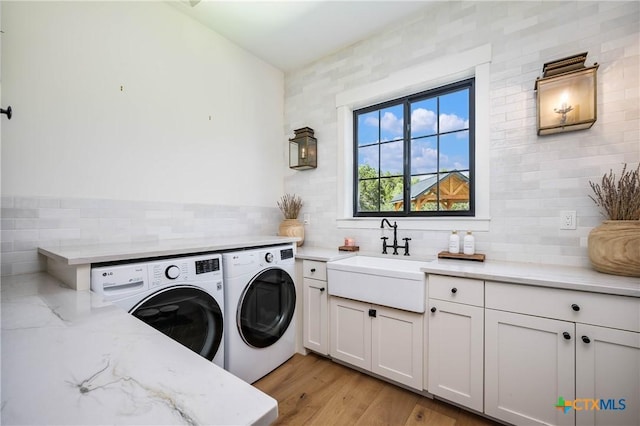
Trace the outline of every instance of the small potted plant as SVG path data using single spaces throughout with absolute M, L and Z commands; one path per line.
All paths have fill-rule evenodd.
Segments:
M 598 271 L 611 274 L 636 277 L 640 277 L 640 163 L 635 170 L 627 170 L 627 164 L 624 164 L 619 180 L 611 171 L 602 177 L 601 183 L 590 182 L 594 195 L 589 197 L 603 210 L 607 220 L 590 232 L 588 239 L 588 251 L 590 260 L 594 268 Z
M 300 197 L 294 194 L 284 194 L 277 203 L 277 205 L 283 214 L 284 218 L 279 227 L 279 236 L 296 237 L 301 239 L 297 242 L 297 246 L 302 246 L 304 241 L 304 225 L 297 219 L 300 211 L 303 205 L 303 203 Z

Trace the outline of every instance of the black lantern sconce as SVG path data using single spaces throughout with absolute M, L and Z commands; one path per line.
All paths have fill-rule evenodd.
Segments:
M 314 135 L 314 130 L 308 127 L 305 127 L 300 129 L 294 130 L 295 136 L 289 140 L 289 167 L 298 170 L 313 169 L 317 167 L 317 141 Z
M 537 79 L 535 85 L 537 105 L 537 134 L 541 136 L 564 132 L 587 129 L 593 126 L 597 118 L 597 85 L 596 72 L 599 66 L 597 63 L 590 67 L 584 65 L 588 52 L 551 62 L 545 63 L 543 67 L 543 76 Z

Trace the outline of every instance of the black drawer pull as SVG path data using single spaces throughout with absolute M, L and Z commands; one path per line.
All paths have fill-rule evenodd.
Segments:
M 319 289 L 320 291 L 321 292 L 325 291 L 325 288 L 321 288 Z
M 433 307 L 429 310 L 433 313 L 435 313 L 437 311 L 436 307 Z
M 370 317 L 376 317 L 377 312 L 376 311 L 375 309 L 369 309 L 368 313 Z
M 567 332 L 563 332 L 563 335 L 564 339 L 569 340 L 571 339 L 571 335 Z
M 571 307 L 573 310 L 577 312 L 581 310 L 580 309 L 579 305 L 575 304 L 572 304 Z
M 456 289 L 455 287 L 451 289 L 451 293 L 456 294 L 457 292 L 457 287 Z
M 588 344 L 589 342 L 590 344 L 590 340 L 588 336 L 583 336 L 581 337 L 583 342 Z
M 316 268 L 311 268 L 310 271 L 312 273 L 316 272 Z

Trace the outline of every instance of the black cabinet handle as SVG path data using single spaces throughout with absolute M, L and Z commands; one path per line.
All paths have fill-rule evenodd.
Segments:
M 319 288 L 320 292 L 324 292 L 325 290 L 325 288 L 320 288 L 320 290 Z
M 577 312 L 581 310 L 580 309 L 579 305 L 575 304 L 572 304 L 571 307 L 573 310 Z
M 590 344 L 590 340 L 588 336 L 583 336 L 581 337 L 583 342 L 588 344 L 589 342 Z
M 369 309 L 369 316 L 372 317 L 376 317 L 376 310 L 374 309 Z
M 563 332 L 563 335 L 564 339 L 569 340 L 571 339 L 571 335 L 567 332 Z
M 433 313 L 435 313 L 437 311 L 436 307 L 433 307 L 429 310 Z
M 455 294 L 456 292 L 457 294 L 457 287 L 456 289 L 455 287 L 451 289 L 451 293 Z
M 312 273 L 316 272 L 316 268 L 311 268 L 310 271 Z

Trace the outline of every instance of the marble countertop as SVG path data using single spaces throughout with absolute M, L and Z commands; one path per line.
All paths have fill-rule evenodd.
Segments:
M 333 249 L 327 248 L 308 246 L 298 247 L 296 254 L 297 259 L 320 261 L 328 262 L 354 256 L 358 253 L 356 252 L 340 251 L 336 248 Z
M 160 240 L 152 242 L 146 242 L 111 244 L 102 244 L 60 247 L 41 247 L 37 249 L 39 253 L 68 265 L 78 265 L 145 258 L 196 253 L 197 252 L 214 252 L 249 247 L 255 247 L 289 243 L 298 241 L 298 237 L 260 236 L 254 237 L 236 237 L 225 239 L 214 238 L 206 239 L 176 239 Z
M 618 276 L 600 273 L 589 268 L 574 267 L 557 265 L 546 265 L 531 263 L 504 262 L 494 261 L 477 262 L 462 260 L 439 259 L 426 263 L 421 270 L 426 273 L 463 277 L 520 284 L 566 289 L 636 297 L 640 297 L 640 278 Z
M 183 424 L 269 424 L 278 417 L 277 401 L 186 348 L 93 293 L 68 289 L 56 279 L 43 273 L 2 277 L 1 344 L 1 424 L 54 424 L 77 425 L 112 424 L 144 425 Z

